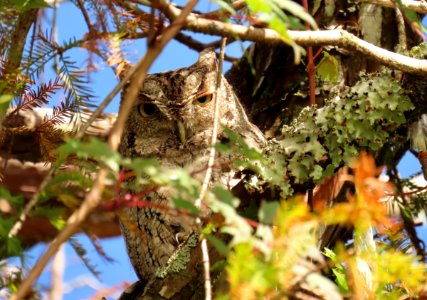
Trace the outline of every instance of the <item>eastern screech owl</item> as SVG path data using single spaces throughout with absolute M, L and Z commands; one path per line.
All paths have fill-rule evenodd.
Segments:
M 181 167 L 191 172 L 206 167 L 212 132 L 214 112 L 214 102 L 211 97 L 216 88 L 217 69 L 218 68 L 215 51 L 208 49 L 201 52 L 196 63 L 186 68 L 147 76 L 135 105 L 127 121 L 120 147 L 121 154 L 126 157 L 148 157 L 157 159 L 164 167 Z M 153 276 L 158 268 L 165 265 L 169 258 L 179 245 L 194 229 L 188 222 L 178 217 L 170 215 L 154 207 L 143 208 L 129 207 L 124 209 L 128 222 L 121 221 L 121 225 L 130 259 L 139 278 L 145 282 Z M 227 81 L 223 77 L 217 93 L 220 104 L 219 120 L 220 126 L 218 133 L 219 139 L 223 134 L 223 128 L 227 127 L 241 135 L 249 145 L 256 147 L 264 141 L 260 130 L 250 123 L 241 105 Z M 168 205 L 168 190 L 163 187 L 147 195 L 144 200 L 163 205 Z M 222 174 L 216 174 L 215 181 Z M 134 226 L 129 226 L 130 221 Z

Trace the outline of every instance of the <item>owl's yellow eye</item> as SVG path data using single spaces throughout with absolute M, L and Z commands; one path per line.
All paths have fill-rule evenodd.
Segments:
M 201 97 L 200 97 L 196 99 L 196 103 L 200 105 L 204 105 L 210 102 L 212 98 L 212 95 L 206 95 Z
M 138 111 L 142 117 L 150 117 L 155 115 L 158 111 L 158 109 L 155 104 L 149 103 L 143 103 L 138 105 Z

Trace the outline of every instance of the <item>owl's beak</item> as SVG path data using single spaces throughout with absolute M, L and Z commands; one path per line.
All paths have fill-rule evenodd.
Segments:
M 185 144 L 186 140 L 186 130 L 185 126 L 183 122 L 178 121 L 177 124 L 177 126 L 179 138 L 182 144 Z

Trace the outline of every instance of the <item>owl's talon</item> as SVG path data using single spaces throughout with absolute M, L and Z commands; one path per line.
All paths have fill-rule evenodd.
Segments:
M 175 234 L 175 240 L 177 241 L 178 245 L 181 245 L 183 243 L 188 239 L 189 235 L 183 232 L 182 232 Z

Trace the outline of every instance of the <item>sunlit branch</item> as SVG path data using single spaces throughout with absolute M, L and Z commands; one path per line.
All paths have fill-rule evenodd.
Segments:
M 336 29 L 338 30 L 298 31 L 289 30 L 288 33 L 294 42 L 303 46 L 316 46 L 331 45 L 341 47 L 354 52 L 365 55 L 370 58 L 377 61 L 386 66 L 404 71 L 410 73 L 427 74 L 427 60 L 416 59 L 390 51 L 374 45 L 363 40 L 344 30 Z M 187 17 L 184 28 L 191 31 L 214 35 L 236 38 L 267 44 L 284 44 L 283 40 L 279 34 L 274 30 L 234 24 L 226 23 L 214 20 L 203 19 L 194 14 L 192 14 Z M 170 4 L 164 11 L 173 21 L 181 10 Z

